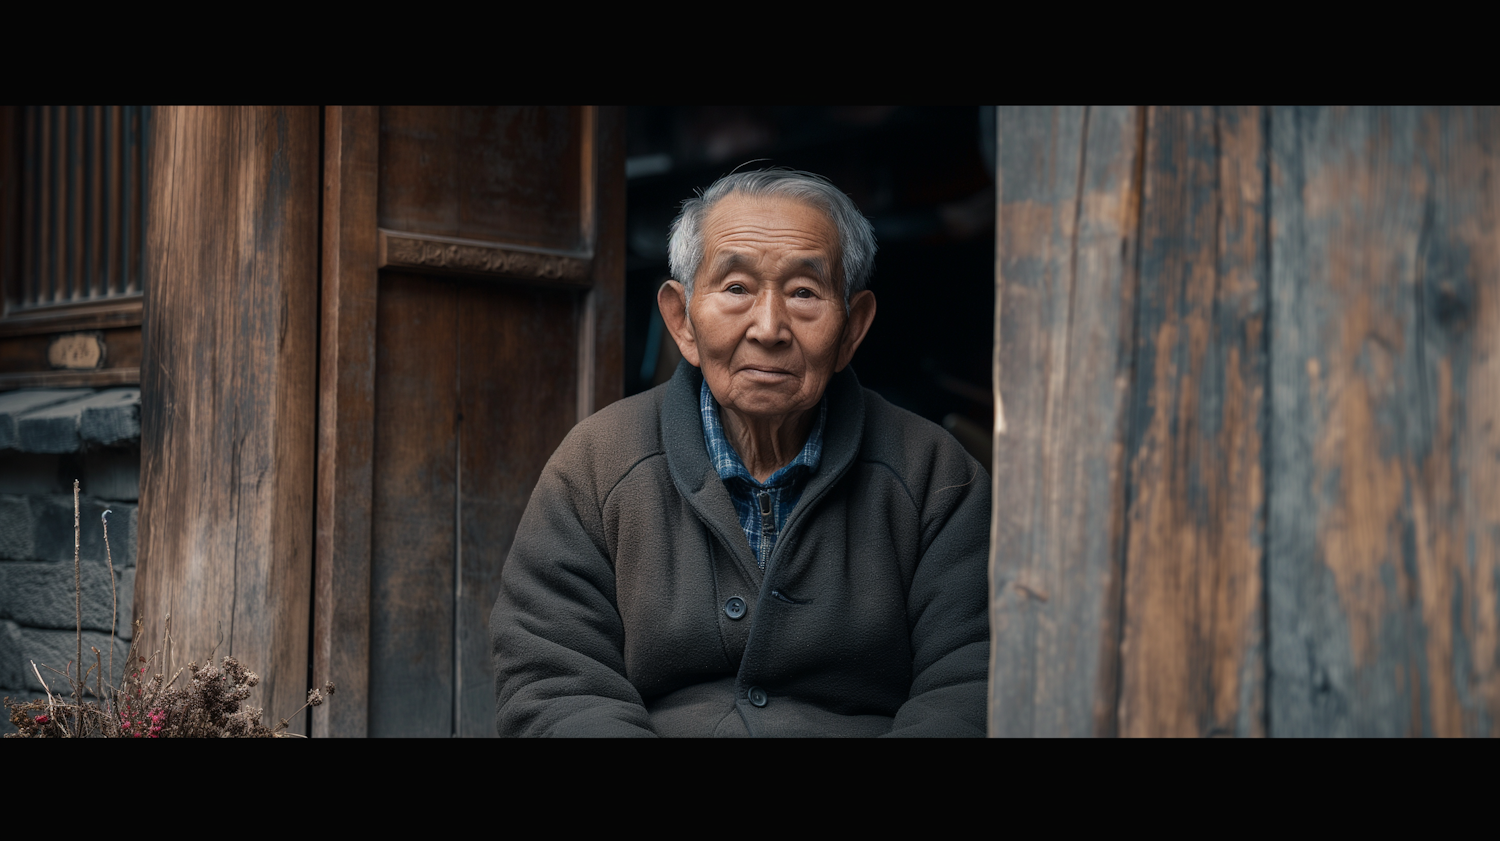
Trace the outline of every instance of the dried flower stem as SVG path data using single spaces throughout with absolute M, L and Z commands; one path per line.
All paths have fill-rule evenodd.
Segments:
M 81 617 L 81 579 L 79 558 L 80 552 L 79 495 L 79 481 L 75 478 L 73 487 L 75 546 L 75 612 L 77 649 L 78 653 L 74 669 L 82 670 Z M 82 724 L 82 702 L 81 693 L 82 675 L 79 674 L 80 681 L 75 682 L 75 706 L 77 713 L 75 728 L 81 732 Z
M 107 518 L 111 511 L 107 509 L 101 516 L 103 524 L 103 537 L 106 550 L 106 566 L 111 584 L 112 602 L 112 618 L 110 628 L 109 662 L 112 685 L 116 678 L 113 666 L 113 656 L 115 645 L 115 634 L 117 623 L 118 606 L 117 601 L 117 587 L 108 538 L 108 522 Z
M 51 692 L 45 681 L 40 674 L 33 659 L 31 663 L 33 670 L 47 695 L 48 699 L 48 705 L 49 719 L 57 722 L 59 727 L 62 727 L 62 721 L 56 717 L 55 706 L 54 700 Z

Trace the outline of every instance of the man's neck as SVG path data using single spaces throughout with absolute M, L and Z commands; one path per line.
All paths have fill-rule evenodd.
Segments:
M 806 444 L 816 417 L 817 408 L 777 418 L 747 418 L 720 404 L 720 415 L 726 438 L 756 481 L 764 483 L 778 470 L 792 462 Z

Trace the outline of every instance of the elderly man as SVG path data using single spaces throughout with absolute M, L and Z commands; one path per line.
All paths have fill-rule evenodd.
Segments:
M 876 315 L 875 298 L 866 288 L 875 248 L 871 227 L 844 194 L 819 177 L 782 169 L 728 175 L 685 205 L 672 230 L 669 255 L 674 278 L 658 290 L 659 309 L 685 360 L 665 385 L 617 403 L 578 424 L 549 461 L 520 524 L 491 619 L 499 734 L 586 736 L 982 736 L 984 731 L 989 644 L 986 563 L 990 500 L 988 474 L 946 432 L 862 389 L 848 365 Z

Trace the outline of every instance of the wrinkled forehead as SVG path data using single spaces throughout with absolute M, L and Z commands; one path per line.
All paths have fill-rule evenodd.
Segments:
M 824 209 L 810 202 L 788 197 L 735 194 L 723 197 L 711 207 L 705 216 L 702 234 L 705 248 L 709 253 L 745 246 L 771 246 L 789 250 L 810 252 L 805 259 L 819 259 L 835 265 L 840 257 L 839 233 L 836 224 Z

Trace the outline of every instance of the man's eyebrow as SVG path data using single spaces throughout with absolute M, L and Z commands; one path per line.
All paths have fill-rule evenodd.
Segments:
M 711 278 L 722 278 L 734 270 L 750 265 L 749 257 L 736 252 L 726 252 L 715 261 L 711 268 Z M 810 274 L 820 281 L 828 283 L 833 281 L 828 259 L 820 257 L 805 257 L 796 261 L 794 267 Z
M 831 282 L 832 276 L 827 259 L 819 257 L 807 257 L 798 261 L 798 266 L 812 274 L 817 279 L 824 282 Z
M 716 260 L 710 268 L 711 270 L 710 279 L 722 278 L 733 270 L 747 265 L 748 261 L 743 255 L 732 252 L 727 252 Z

